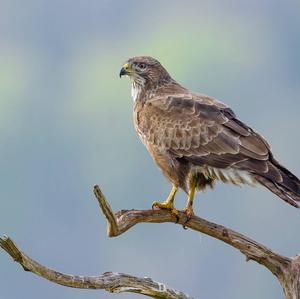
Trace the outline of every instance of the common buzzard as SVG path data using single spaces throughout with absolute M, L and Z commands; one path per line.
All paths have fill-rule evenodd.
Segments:
M 258 183 L 264 186 L 288 203 L 295 207 L 300 208 L 296 202 L 300 200 L 300 180 L 277 161 L 273 156 L 270 146 L 266 140 L 254 130 L 238 119 L 234 112 L 226 105 L 212 97 L 190 91 L 176 82 L 156 59 L 146 56 L 137 56 L 129 59 L 123 66 L 119 76 L 128 75 L 132 85 L 132 95 L 134 102 L 134 122 L 136 130 L 156 163 L 173 186 L 168 198 L 163 202 L 154 202 L 152 206 L 170 210 L 176 215 L 178 213 L 173 204 L 177 188 L 182 188 L 188 195 L 187 205 L 184 210 L 189 220 L 193 213 L 193 201 L 196 190 L 204 190 L 208 186 L 212 187 L 217 180 L 227 183 L 254 185 Z

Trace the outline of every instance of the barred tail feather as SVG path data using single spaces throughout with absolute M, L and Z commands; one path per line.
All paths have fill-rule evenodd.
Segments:
M 292 173 L 287 169 L 284 167 L 272 157 L 271 158 L 271 163 L 279 170 L 280 174 L 282 177 L 282 182 L 278 183 L 281 185 L 291 192 L 291 196 L 292 195 L 294 200 L 299 201 L 300 201 L 300 180 Z
M 254 175 L 256 180 L 261 184 L 267 188 L 272 192 L 291 205 L 299 209 L 300 207 L 295 201 L 300 201 L 300 183 L 299 179 L 286 169 L 282 166 L 276 161 L 272 161 L 272 164 L 276 169 L 279 173 L 281 178 L 280 180 L 274 178 L 269 173 L 263 174 L 258 175 L 258 174 Z

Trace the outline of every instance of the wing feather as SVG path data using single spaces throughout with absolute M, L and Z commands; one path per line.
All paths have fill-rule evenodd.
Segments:
M 160 151 L 167 151 L 179 158 L 185 158 L 197 164 L 204 164 L 214 167 L 226 168 L 240 164 L 247 160 L 252 159 L 263 161 L 268 160 L 269 154 L 269 146 L 263 138 L 246 125 L 237 119 L 234 113 L 231 109 L 211 98 L 188 94 L 189 95 L 155 97 L 144 104 L 143 111 L 144 114 L 139 124 L 140 130 L 144 136 L 145 140 Z M 246 163 L 243 168 L 251 169 L 254 165 L 250 163 Z

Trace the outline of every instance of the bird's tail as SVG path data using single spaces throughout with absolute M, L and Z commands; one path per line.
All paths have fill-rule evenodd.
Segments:
M 300 181 L 297 177 L 284 167 L 271 156 L 268 162 L 268 172 L 264 174 L 255 175 L 256 180 L 282 199 L 291 205 L 297 208 L 300 208 L 296 202 L 300 200 Z

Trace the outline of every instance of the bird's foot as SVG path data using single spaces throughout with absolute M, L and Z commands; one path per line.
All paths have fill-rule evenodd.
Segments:
M 184 212 L 186 216 L 186 220 L 183 225 L 183 228 L 186 229 L 187 229 L 186 225 L 191 219 L 194 214 L 193 208 L 192 206 L 188 206 L 184 208 L 183 211 Z
M 173 203 L 167 202 L 169 201 L 162 202 L 154 201 L 152 204 L 152 209 L 156 208 L 168 210 L 172 213 L 171 214 L 175 216 L 176 218 L 176 224 L 179 220 L 179 213 L 176 208 L 175 209 Z

